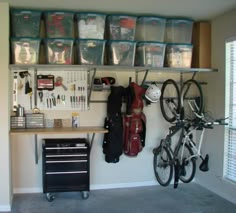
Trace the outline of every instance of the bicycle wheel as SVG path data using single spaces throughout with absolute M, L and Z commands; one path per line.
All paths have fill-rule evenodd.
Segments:
M 180 94 L 179 89 L 177 84 L 174 80 L 170 79 L 167 79 L 163 84 L 161 91 L 160 102 L 160 106 L 162 114 L 166 121 L 170 122 L 171 123 L 175 121 L 178 114 L 179 114 L 180 108 Z
M 183 144 L 181 144 L 178 154 L 178 157 L 180 165 L 179 179 L 183 182 L 186 183 L 188 183 L 192 181 L 195 175 L 196 171 L 196 159 L 194 158 L 189 159 L 189 157 L 193 156 L 194 154 L 191 148 L 188 144 L 185 144 L 183 148 Z M 183 156 L 182 154 L 183 152 Z M 182 155 L 182 159 L 181 157 Z
M 154 171 L 156 178 L 160 185 L 164 186 L 168 186 L 169 185 L 173 175 L 173 166 L 171 162 L 172 160 L 171 155 L 169 151 L 166 147 L 158 147 L 154 153 L 153 163 Z
M 198 114 L 200 116 L 203 110 L 203 95 L 202 90 L 200 84 L 195 80 L 191 79 L 185 82 L 184 83 L 181 92 L 181 107 L 183 107 L 183 113 L 184 119 L 192 120 L 196 118 Z

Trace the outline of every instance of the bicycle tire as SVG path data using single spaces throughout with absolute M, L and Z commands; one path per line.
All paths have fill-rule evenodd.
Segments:
M 180 161 L 180 166 L 181 170 L 180 171 L 179 178 L 182 182 L 187 183 L 191 182 L 195 176 L 196 170 L 196 160 L 195 158 L 191 158 L 190 160 L 182 162 L 180 158 L 183 145 L 183 143 L 182 143 L 179 149 L 178 155 L 179 163 Z M 187 159 L 189 157 L 194 155 L 194 153 L 190 146 L 187 144 L 184 145 L 183 159 Z
M 181 106 L 183 114 L 182 113 L 183 119 L 191 120 L 193 120 L 198 116 L 196 115 L 201 115 L 203 111 L 203 93 L 200 85 L 196 80 L 192 79 L 185 81 L 181 90 Z
M 165 81 L 164 81 L 163 85 L 161 89 L 160 104 L 161 111 L 163 116 L 165 120 L 171 123 L 172 123 L 176 120 L 177 116 L 178 113 L 179 115 L 180 109 L 180 92 L 177 84 L 174 80 L 170 79 L 169 79 Z
M 172 158 L 170 152 L 166 147 L 158 147 L 154 153 L 153 164 L 153 165 L 155 176 L 159 184 L 163 186 L 167 186 L 170 184 L 173 174 L 173 167 L 172 162 L 171 164 Z

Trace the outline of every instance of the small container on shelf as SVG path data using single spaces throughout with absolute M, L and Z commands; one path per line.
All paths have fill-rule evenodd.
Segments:
M 50 38 L 45 40 L 46 44 L 46 49 L 47 63 L 50 64 L 72 64 L 73 62 L 73 48 L 74 40 L 69 38 L 54 39 Z
M 94 13 L 90 12 L 90 13 L 81 12 L 76 14 L 78 29 L 78 38 L 83 39 L 104 39 L 105 25 L 106 15 L 102 13 Z
M 39 37 L 40 33 L 40 29 L 41 17 L 42 12 L 40 11 L 34 10 L 12 9 L 11 12 L 11 23 L 12 29 L 11 27 L 13 37 Z
M 44 125 L 44 114 L 42 113 L 27 113 L 26 116 L 26 128 L 42 128 L 46 127 Z
M 128 15 L 124 15 L 112 14 L 114 15 L 110 15 L 107 17 L 108 35 L 109 39 L 112 40 L 128 40 L 133 41 L 135 38 L 136 23 L 137 17 L 135 16 Z
M 165 43 L 155 42 L 138 42 L 136 46 L 136 52 L 135 65 L 139 66 L 152 67 L 163 67 L 164 61 L 165 51 L 166 45 Z
M 194 21 L 190 19 L 182 18 L 169 18 L 166 23 L 166 27 L 165 42 L 168 43 L 182 43 L 191 44 L 192 38 L 192 33 L 193 25 Z
M 106 42 L 105 40 L 91 39 L 79 39 L 77 40 L 78 56 L 78 60 L 79 64 L 84 65 L 103 65 L 104 63 L 104 58 L 105 46 Z
M 23 116 L 11 116 L 11 128 L 14 129 L 24 129 L 26 126 L 26 120 L 25 122 L 26 118 Z
M 74 14 L 73 12 L 63 11 L 47 11 L 46 13 L 45 11 L 46 29 L 46 34 L 47 38 L 73 38 L 74 36 Z
M 136 40 L 141 41 L 150 41 L 163 42 L 164 40 L 165 30 L 166 22 L 166 18 L 157 16 L 140 16 L 142 17 L 138 17 L 137 21 L 136 32 Z
M 193 45 L 189 44 L 168 44 L 166 47 L 166 51 L 165 64 L 167 67 L 180 68 L 191 68 L 192 56 Z
M 134 66 L 135 53 L 136 47 L 136 42 L 132 41 L 127 41 L 115 40 L 113 41 L 109 41 L 108 44 L 108 59 L 109 65 L 113 65 L 130 66 Z
M 38 64 L 39 62 L 39 54 L 41 39 L 37 38 L 33 38 L 21 37 L 18 38 L 15 37 L 11 38 L 11 43 L 12 59 L 12 63 L 15 64 Z

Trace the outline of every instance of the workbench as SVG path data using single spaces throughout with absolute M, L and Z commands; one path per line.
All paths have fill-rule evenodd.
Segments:
M 98 133 L 103 133 L 103 134 L 108 132 L 108 130 L 102 127 L 92 126 L 81 126 L 76 128 L 72 127 L 52 128 L 40 128 L 20 129 L 11 129 L 10 132 L 10 136 L 15 135 L 23 136 L 26 135 L 32 135 L 34 136 L 35 146 L 35 163 L 38 164 L 38 135 L 47 135 L 52 134 L 61 135 L 66 134 L 70 135 L 87 134 L 87 138 L 89 142 L 90 146 L 90 151 L 91 151 L 94 140 L 95 134 Z M 91 139 L 89 139 L 89 134 L 93 134 L 92 135 Z

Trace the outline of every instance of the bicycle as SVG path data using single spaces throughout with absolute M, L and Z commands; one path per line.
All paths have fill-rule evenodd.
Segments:
M 160 106 L 162 114 L 166 121 L 170 122 L 171 123 L 175 122 L 177 119 L 184 119 L 193 120 L 196 116 L 201 114 L 203 110 L 203 93 L 200 85 L 197 81 L 193 79 L 187 80 L 187 81 L 183 83 L 182 87 L 180 89 L 175 81 L 171 79 L 167 79 L 163 84 L 162 89 L 161 87 Z
M 192 79 L 185 82 L 181 91 L 181 95 L 178 91 L 177 83 L 169 78 L 163 85 L 162 101 L 161 106 L 164 107 L 163 115 L 166 120 L 170 122 L 176 121 L 175 125 L 171 126 L 167 135 L 161 142 L 158 147 L 153 149 L 154 156 L 153 161 L 154 171 L 156 178 L 160 185 L 165 186 L 169 185 L 173 176 L 173 172 L 175 172 L 174 181 L 174 188 L 177 188 L 179 179 L 184 183 L 188 183 L 192 181 L 196 172 L 196 159 L 199 157 L 203 160 L 199 167 L 201 171 L 208 171 L 208 161 L 209 157 L 207 154 L 204 159 L 201 153 L 201 148 L 205 131 L 208 128 L 213 128 L 213 124 L 224 124 L 222 118 L 214 121 L 207 121 L 204 113 L 202 113 L 203 105 L 203 95 L 200 86 L 197 81 Z M 193 141 L 193 132 L 197 130 L 201 130 L 201 133 L 198 145 Z M 173 151 L 171 147 L 172 141 L 172 137 L 176 135 L 180 131 L 180 135 L 176 146 Z M 170 96 L 166 96 L 166 91 L 170 90 L 174 95 Z M 193 92 L 191 86 L 198 90 Z M 172 90 L 167 89 L 165 88 L 172 88 Z M 201 97 L 195 95 L 197 94 Z

